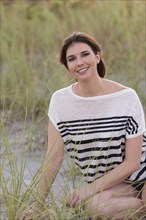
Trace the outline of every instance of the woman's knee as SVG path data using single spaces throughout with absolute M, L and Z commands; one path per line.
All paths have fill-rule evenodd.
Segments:
M 111 198 L 112 198 L 112 193 L 114 193 L 110 190 L 107 190 L 103 191 L 95 195 L 87 201 L 86 200 L 86 204 L 85 207 L 90 216 L 92 215 L 96 215 L 97 213 L 101 216 L 105 214 L 104 211 L 105 207 L 109 205 L 108 204 Z
M 108 217 L 112 217 L 116 215 L 118 215 L 118 213 L 122 213 L 127 212 L 127 209 L 132 210 L 136 209 L 137 210 L 141 210 L 142 205 L 142 201 L 139 199 L 135 197 L 123 197 L 115 196 L 115 191 L 111 189 L 107 190 L 106 190 L 95 195 L 87 201 L 86 205 L 85 207 L 90 217 L 93 216 L 97 216 L 101 217 L 105 216 Z
M 146 183 L 145 183 L 141 196 L 141 197 L 145 211 L 146 211 Z

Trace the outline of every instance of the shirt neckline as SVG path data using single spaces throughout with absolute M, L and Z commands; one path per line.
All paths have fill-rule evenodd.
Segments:
M 73 87 L 75 84 L 76 83 L 72 84 L 68 87 L 70 93 L 75 97 L 79 99 L 86 100 L 92 100 L 101 99 L 112 98 L 123 94 L 128 93 L 126 92 L 132 89 L 128 87 L 116 92 L 108 94 L 96 96 L 86 97 L 80 96 L 74 93 L 73 88 Z

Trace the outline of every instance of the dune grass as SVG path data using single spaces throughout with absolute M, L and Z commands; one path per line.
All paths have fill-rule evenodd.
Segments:
M 18 220 L 22 220 L 24 215 L 25 211 L 33 207 L 34 201 L 40 204 L 40 199 L 37 192 L 38 190 L 37 186 L 42 165 L 40 163 L 40 168 L 33 172 L 26 159 L 28 150 L 23 146 L 24 142 L 15 149 L 15 145 L 18 141 L 10 142 L 9 139 L 9 135 L 6 129 L 2 131 L 2 137 L 1 159 L 0 176 L 1 174 L 0 184 L 1 192 L 0 196 L 1 200 L 0 199 L 2 209 L 1 210 L 1 218 L 2 220 L 6 219 L 11 220 L 13 219 Z M 54 187 L 60 188 L 57 195 L 52 188 L 46 201 L 46 203 L 42 204 L 42 209 L 41 211 L 35 207 L 36 213 L 32 220 L 78 220 L 88 220 L 88 209 L 83 209 L 82 205 L 80 208 L 72 209 L 67 209 L 66 205 L 68 194 L 74 189 L 78 188 L 79 185 L 82 184 L 82 179 L 77 170 L 71 162 L 66 158 L 67 165 L 62 167 L 62 180 L 56 182 Z M 131 220 L 129 219 L 139 220 L 143 218 L 135 219 L 135 213 L 139 211 L 132 212 L 129 210 L 125 215 L 124 220 Z M 28 184 L 25 180 L 25 172 L 26 168 L 30 172 L 31 178 L 31 182 Z M 22 132 L 22 136 L 28 132 L 31 132 L 30 128 L 26 128 L 26 125 L 24 124 L 25 129 Z M 18 158 L 20 162 L 18 166 Z M 106 220 L 106 217 L 101 219 Z M 18 150 L 20 154 L 18 156 Z M 29 142 L 28 146 L 31 144 Z M 96 206 L 96 211 L 98 208 Z M 21 150 L 19 149 L 21 146 Z M 114 220 L 115 218 L 111 219 Z M 119 201 L 120 204 L 120 198 Z
M 132 87 L 137 91 L 145 110 L 146 108 L 146 64 L 145 60 L 146 58 L 145 11 L 146 6 L 144 1 L 120 1 L 112 0 L 98 1 L 100 0 L 84 1 L 79 0 L 73 1 L 63 1 L 59 0 L 53 1 L 29 1 L 21 0 L 7 1 L 3 0 L 0 2 L 1 18 L 1 52 L 0 56 L 1 74 L 1 98 L 0 102 L 1 120 L 1 166 L 0 170 L 1 174 L 0 184 L 1 190 L 1 202 L 4 207 L 4 212 L 8 220 L 12 220 L 17 219 L 18 213 L 22 217 L 23 210 L 31 204 L 29 197 L 33 197 L 32 189 L 36 187 L 40 170 L 36 171 L 36 175 L 32 174 L 33 182 L 28 185 L 24 180 L 24 174 L 27 167 L 25 151 L 32 151 L 32 138 L 33 128 L 40 125 L 41 120 L 47 120 L 47 114 L 50 98 L 53 92 L 58 89 L 68 85 L 73 82 L 66 69 L 59 64 L 58 59 L 58 51 L 63 39 L 69 34 L 74 31 L 83 31 L 92 35 L 99 41 L 103 51 L 104 57 L 107 67 L 107 77 Z M 75 188 L 77 172 L 73 165 L 70 167 L 67 179 L 64 179 L 64 183 L 58 183 L 62 189 L 63 195 L 60 206 L 53 192 L 50 195 L 51 202 L 44 204 L 44 210 L 41 214 L 48 217 L 40 217 L 36 216 L 36 219 L 54 219 L 59 220 L 69 219 L 73 220 L 82 219 L 86 220 L 87 212 L 77 212 L 80 210 L 69 211 L 66 207 L 66 193 L 68 190 L 68 180 L 70 179 Z M 23 140 L 21 149 L 22 153 L 18 168 L 17 152 L 12 150 L 16 143 L 10 143 L 10 134 L 7 127 L 19 120 L 23 120 L 24 126 L 21 136 Z M 25 148 L 25 143 L 26 133 L 29 133 L 27 148 Z M 6 162 L 8 165 L 7 176 L 5 176 L 5 168 Z M 31 121 L 31 126 L 27 127 L 28 120 Z M 124 220 L 130 219 L 127 213 Z M 25 187 L 25 193 L 22 192 Z
M 103 50 L 104 57 L 107 65 L 107 77 L 114 79 L 129 86 L 135 87 L 143 103 L 145 103 L 145 94 L 144 85 L 146 64 L 145 63 L 145 51 L 146 47 L 145 42 L 145 1 L 90 1 L 32 1 L 16 0 L 9 4 L 4 4 L 5 1 L 1 1 L 1 47 L 1 109 L 9 109 L 13 102 L 13 111 L 17 116 L 23 117 L 25 110 L 27 101 L 28 112 L 29 117 L 46 114 L 50 98 L 53 92 L 57 89 L 70 84 L 72 80 L 66 70 L 59 64 L 58 57 L 59 48 L 64 38 L 73 31 L 84 31 L 94 36 L 100 43 Z

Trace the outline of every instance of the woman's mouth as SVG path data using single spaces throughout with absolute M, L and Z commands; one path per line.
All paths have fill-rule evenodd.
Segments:
M 76 72 L 81 73 L 82 73 L 82 74 L 86 72 L 88 69 L 88 67 L 86 67 L 81 69 L 80 69 Z

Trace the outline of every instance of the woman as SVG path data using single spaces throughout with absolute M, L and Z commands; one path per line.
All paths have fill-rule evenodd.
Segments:
M 89 217 L 106 217 L 110 219 L 124 219 L 128 212 L 133 217 L 143 217 L 146 210 L 146 143 L 144 113 L 139 98 L 134 90 L 125 86 L 104 78 L 106 70 L 101 53 L 100 47 L 97 41 L 87 34 L 78 32 L 72 34 L 65 39 L 60 52 L 60 61 L 68 70 L 71 75 L 76 79 L 76 83 L 66 88 L 56 91 L 53 95 L 50 103 L 49 112 L 49 124 L 48 133 L 49 137 L 48 144 L 48 153 L 42 171 L 42 176 L 39 183 L 39 191 L 41 202 L 44 202 L 51 186 L 62 164 L 64 151 L 65 146 L 70 156 L 79 168 L 83 176 L 86 183 L 68 196 L 67 206 L 73 208 L 83 204 L 85 209 L 88 210 Z M 53 162 L 56 161 L 55 167 Z

